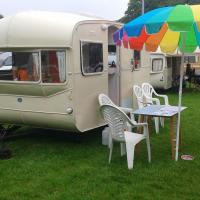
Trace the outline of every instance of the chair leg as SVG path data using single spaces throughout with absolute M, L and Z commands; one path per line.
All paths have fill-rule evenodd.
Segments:
M 159 118 L 158 117 L 154 117 L 155 124 L 155 128 L 157 135 L 159 132 Z
M 151 154 L 150 141 L 149 136 L 147 136 L 146 139 L 147 148 L 148 156 L 148 161 L 151 162 Z
M 135 145 L 134 145 L 131 143 L 127 142 L 126 144 L 127 158 L 128 169 L 132 169 L 133 168 L 134 160 L 134 155 Z
M 109 139 L 108 144 L 109 149 L 111 146 L 112 141 L 112 137 L 110 127 L 109 130 L 109 136 L 108 141 Z
M 141 123 L 141 115 L 139 115 L 138 118 L 138 123 Z
M 112 141 L 110 142 L 110 146 L 109 159 L 109 164 L 111 161 L 113 148 L 113 144 L 114 145 Z
M 151 162 L 151 153 L 150 140 L 148 126 L 147 126 L 145 127 L 144 128 L 144 134 L 146 137 L 146 141 L 148 156 L 148 161 Z
M 121 156 L 125 155 L 126 153 L 126 147 L 125 143 L 120 143 Z
M 165 128 L 164 127 L 164 118 L 162 117 L 160 117 L 160 121 L 161 127 Z
M 127 124 L 127 127 L 128 131 L 132 132 L 132 126 L 129 124 Z

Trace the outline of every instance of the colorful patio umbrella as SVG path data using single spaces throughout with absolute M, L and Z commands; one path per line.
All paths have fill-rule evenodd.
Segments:
M 180 123 L 180 114 L 182 91 L 182 86 L 184 66 L 184 53 L 193 53 L 200 45 L 200 5 L 178 5 L 173 7 L 165 7 L 156 9 L 149 12 L 131 21 L 123 26 L 119 31 L 115 32 L 114 40 L 116 44 L 121 40 L 123 41 L 124 34 L 126 37 L 126 42 L 128 39 L 130 49 L 142 50 L 144 48 L 148 51 L 154 52 L 159 48 L 165 53 L 173 53 L 177 50 L 180 50 L 182 53 L 180 79 L 179 95 L 179 99 L 178 108 L 179 106 L 178 119 L 177 131 L 176 140 L 176 160 L 178 160 L 179 137 Z

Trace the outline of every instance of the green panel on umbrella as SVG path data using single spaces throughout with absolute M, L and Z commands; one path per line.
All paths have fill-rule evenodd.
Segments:
M 192 28 L 190 32 L 180 33 L 180 35 L 179 46 L 178 44 L 180 51 L 181 49 L 181 52 L 191 53 L 194 52 L 197 47 L 198 43 L 197 45 L 197 42 L 195 34 L 194 28 Z M 184 35 L 185 33 L 185 41 L 183 46 Z
M 189 6 L 185 5 L 177 5 L 179 6 L 175 6 L 173 10 L 171 12 L 167 20 L 168 25 L 170 29 L 170 30 L 175 31 L 181 31 L 179 32 L 186 31 L 190 31 L 191 27 L 192 28 L 194 21 L 194 20 L 191 8 Z

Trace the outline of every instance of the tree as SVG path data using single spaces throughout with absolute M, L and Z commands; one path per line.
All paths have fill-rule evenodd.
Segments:
M 161 7 L 168 6 L 174 6 L 178 4 L 191 4 L 189 5 L 198 4 L 199 2 L 199 0 L 175 0 L 177 1 L 171 0 L 164 0 L 160 1 L 150 0 L 144 0 L 145 2 L 145 12 L 148 12 L 150 10 Z M 125 16 L 120 19 L 119 21 L 125 23 L 126 23 L 131 20 L 141 15 L 142 1 L 140 0 L 130 0 L 128 6 L 127 10 L 125 12 Z

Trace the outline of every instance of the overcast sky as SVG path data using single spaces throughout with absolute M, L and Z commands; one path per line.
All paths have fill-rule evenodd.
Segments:
M 128 5 L 129 0 L 0 0 L 0 13 L 4 15 L 5 16 L 14 14 L 18 12 L 30 10 L 41 10 L 56 11 L 67 12 L 84 13 L 93 15 L 101 17 L 106 19 L 115 20 L 121 18 L 126 10 Z

